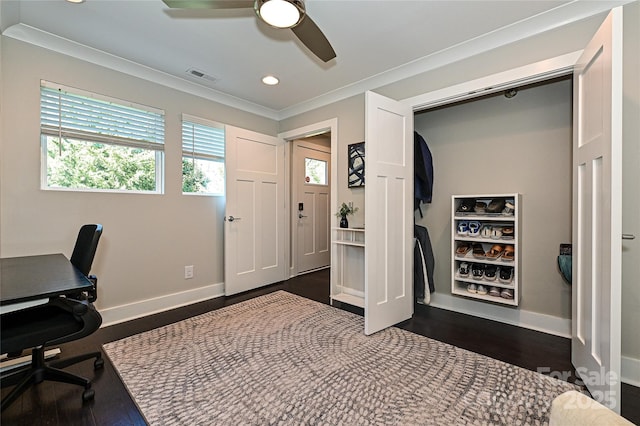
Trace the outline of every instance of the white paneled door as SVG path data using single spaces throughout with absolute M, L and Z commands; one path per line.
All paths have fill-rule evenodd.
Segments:
M 622 163 L 622 11 L 620 7 L 612 11 L 583 53 L 575 68 L 574 77 L 574 120 L 573 177 L 574 190 L 573 209 L 573 245 L 572 362 L 591 393 L 596 399 L 618 412 L 620 408 L 621 325 L 621 277 L 622 211 L 621 207 Z
M 365 172 L 365 233 L 366 237 L 365 262 L 365 334 L 371 334 L 410 318 L 413 313 L 413 131 L 413 111 L 411 107 L 368 91 L 366 97 L 365 141 L 366 145 Z
M 295 140 L 293 144 L 293 173 L 295 196 L 293 205 L 294 213 L 293 219 L 296 242 L 295 247 L 295 265 L 298 273 L 329 266 L 330 260 L 330 149 L 311 144 L 303 140 Z
M 280 281 L 285 279 L 286 268 L 284 245 L 286 204 L 284 187 L 285 165 L 284 141 L 277 138 L 237 128 L 225 126 L 226 200 L 224 233 L 225 295 L 231 295 Z

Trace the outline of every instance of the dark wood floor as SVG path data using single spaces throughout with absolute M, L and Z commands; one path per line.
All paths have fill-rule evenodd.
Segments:
M 570 340 L 559 337 L 422 305 L 417 305 L 414 317 L 400 324 L 401 328 L 532 370 L 537 371 L 541 368 L 553 372 L 573 371 L 570 361 Z M 144 420 L 107 358 L 104 369 L 93 372 L 93 363 L 89 361 L 67 368 L 72 372 L 94 379 L 95 401 L 82 405 L 81 388 L 71 385 L 44 382 L 30 389 L 1 415 L 1 425 L 145 425 Z M 102 344 L 261 295 L 281 289 L 324 303 L 329 304 L 329 274 L 327 269 L 236 296 L 219 298 L 105 328 L 80 341 L 61 346 L 63 356 L 99 350 Z M 623 384 L 622 401 L 622 414 L 632 422 L 640 424 L 640 388 Z M 361 314 L 361 310 L 347 306 L 342 307 Z M 3 397 L 11 388 L 2 389 Z

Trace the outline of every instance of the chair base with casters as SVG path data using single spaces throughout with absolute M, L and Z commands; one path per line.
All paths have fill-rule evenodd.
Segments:
M 20 381 L 1 402 L 2 412 L 25 391 L 30 387 L 46 380 L 75 384 L 84 387 L 82 398 L 85 402 L 94 398 L 94 394 L 90 380 L 60 369 L 95 357 L 94 368 L 99 369 L 105 366 L 101 351 L 50 362 L 45 361 L 45 348 L 51 346 L 79 339 L 92 333 L 98 329 L 102 321 L 101 316 L 90 303 L 62 297 L 50 300 L 48 304 L 6 314 L 1 317 L 1 340 L 3 353 L 19 352 L 24 348 L 32 348 L 31 364 L 2 376 L 2 387 Z
M 45 360 L 45 348 L 41 346 L 32 349 L 31 363 L 27 368 L 26 373 L 24 368 L 18 370 L 10 373 L 2 378 L 3 382 L 10 381 L 19 375 L 21 379 L 6 397 L 2 399 L 1 406 L 1 411 L 3 411 L 9 406 L 24 392 L 33 385 L 36 385 L 46 380 L 78 385 L 85 387 L 81 397 L 84 402 L 92 400 L 95 396 L 95 392 L 91 387 L 91 381 L 83 377 L 68 372 L 60 369 L 95 357 L 94 365 L 94 369 L 98 370 L 104 366 L 104 362 L 101 352 L 96 352 L 79 356 L 48 363 Z

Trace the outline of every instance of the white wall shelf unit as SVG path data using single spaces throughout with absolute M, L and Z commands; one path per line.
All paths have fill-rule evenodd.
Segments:
M 455 295 L 498 304 L 518 307 L 521 298 L 520 259 L 521 246 L 520 229 L 521 195 L 517 193 L 509 194 L 457 195 L 452 196 L 452 224 L 451 243 L 452 251 L 451 292 Z
M 364 308 L 364 268 L 365 232 L 364 228 L 332 228 L 332 240 L 333 248 L 332 261 L 331 298 L 331 302 L 336 301 Z

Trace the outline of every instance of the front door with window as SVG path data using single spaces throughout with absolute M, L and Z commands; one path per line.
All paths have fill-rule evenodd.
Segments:
M 298 273 L 309 271 L 329 266 L 330 258 L 330 149 L 305 140 L 298 140 L 293 143 L 293 169 L 295 197 L 293 218 L 295 241 L 295 266 Z

